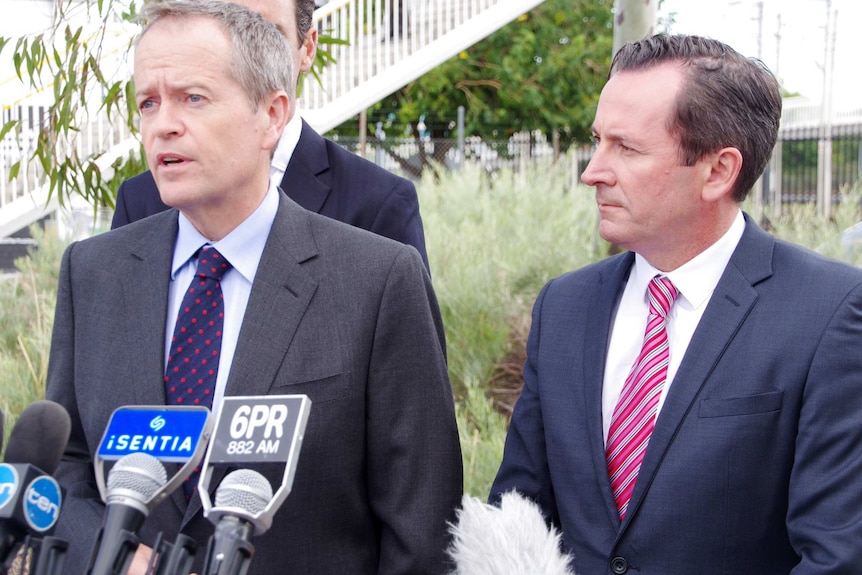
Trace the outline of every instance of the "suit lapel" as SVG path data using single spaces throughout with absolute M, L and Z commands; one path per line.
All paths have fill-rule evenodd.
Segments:
M 173 251 L 177 233 L 177 210 L 172 210 L 152 217 L 154 223 L 131 249 L 131 272 L 124 274 L 124 296 L 130 305 L 126 306 L 129 318 L 128 325 L 135 326 L 135 333 L 129 335 L 129 341 L 135 341 L 137 354 L 143 364 L 134 374 L 133 386 L 136 405 L 162 406 L 166 404 L 166 396 L 163 383 L 167 306 Z M 183 490 L 178 488 L 169 498 L 181 512 L 187 508 Z M 169 474 L 177 473 L 178 466 L 170 465 L 167 469 Z M 156 338 L 148 335 L 156 333 Z
M 604 442 L 602 410 L 602 393 L 604 372 L 611 327 L 616 307 L 634 262 L 634 254 L 629 252 L 612 260 L 612 264 L 600 271 L 598 291 L 603 295 L 589 306 L 585 325 L 594 332 L 586 336 L 582 359 L 583 371 L 585 409 L 589 443 L 598 481 L 611 521 L 618 524 L 618 514 L 607 470 Z
M 658 418 L 636 483 L 623 528 L 633 519 L 670 445 L 679 431 L 684 420 L 695 406 L 698 396 L 735 335 L 757 301 L 759 295 L 753 285 L 772 275 L 771 265 L 774 240 L 746 217 L 746 230 L 717 285 L 697 327 L 669 390 Z
M 317 281 L 304 270 L 301 264 L 317 255 L 309 220 L 309 214 L 282 195 L 278 211 L 260 261 L 243 320 L 225 392 L 227 396 L 248 395 L 252 396 L 268 394 L 278 371 L 281 367 L 288 348 L 317 288 Z M 192 498 L 183 521 L 188 522 L 201 508 L 200 499 Z M 214 468 L 210 484 L 210 491 L 214 491 L 225 474 L 226 468 Z
M 134 343 L 139 369 L 132 373 L 135 403 L 139 405 L 165 405 L 165 395 L 163 382 L 164 368 L 165 326 L 172 254 L 177 231 L 177 211 L 171 210 L 155 217 L 143 236 L 131 247 L 129 268 L 127 272 L 122 272 L 124 298 L 126 303 L 127 323 L 132 331 L 124 336 Z
M 317 255 L 307 214 L 282 195 L 277 216 L 263 252 L 247 306 L 226 390 L 226 395 L 262 395 L 268 393 L 294 334 L 317 288 L 317 281 L 302 268 L 301 263 Z
M 323 137 L 318 134 L 303 120 L 300 138 L 286 169 L 281 185 L 282 190 L 293 200 L 302 207 L 316 213 L 320 212 L 331 191 L 331 187 L 324 176 L 330 168 L 326 143 Z

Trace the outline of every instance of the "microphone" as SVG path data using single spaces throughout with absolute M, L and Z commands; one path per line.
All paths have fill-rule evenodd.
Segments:
M 273 497 L 271 485 L 260 473 L 249 469 L 238 469 L 227 475 L 217 489 L 215 506 L 210 512 L 210 518 L 218 516 L 215 531 L 208 544 L 206 560 L 201 575 L 238 575 L 247 573 L 254 553 L 254 547 L 250 541 L 254 528 L 255 518 L 264 510 Z
M 139 543 L 136 533 L 148 515 L 150 510 L 148 503 L 167 484 L 167 473 L 163 464 L 152 455 L 142 452 L 136 452 L 127 455 L 118 460 L 108 475 L 106 510 L 101 528 L 97 536 L 94 553 L 88 572 L 93 575 L 124 575 L 127 571 Z
M 88 575 L 125 575 L 139 542 L 137 532 L 152 509 L 176 490 L 201 460 L 212 430 L 212 422 L 209 409 L 201 406 L 127 406 L 116 409 L 112 415 L 94 458 L 96 482 L 103 500 L 106 504 L 106 511 L 91 557 Z M 180 468 L 170 479 L 162 462 L 182 464 Z M 107 489 L 104 478 L 105 461 L 117 461 L 108 474 Z
M 1 409 L 0 412 L 0 453 L 2 453 L 3 449 L 4 438 L 5 432 L 4 434 L 5 429 L 4 424 L 4 415 Z
M 472 575 L 502 573 L 541 573 L 547 575 L 575 575 L 571 568 L 572 556 L 562 551 L 562 533 L 552 526 L 548 526 L 537 504 L 514 491 L 503 494 L 498 506 L 486 504 L 472 496 L 464 494 L 455 524 L 449 524 L 449 531 L 453 538 L 447 552 L 457 568 L 450 575 Z
M 47 400 L 37 400 L 23 410 L 11 432 L 4 459 L 6 463 L 28 464 L 38 468 L 45 474 L 51 474 L 56 470 L 69 439 L 71 428 L 71 419 L 64 407 L 55 402 Z
M 62 491 L 57 481 L 49 475 L 56 469 L 68 441 L 72 423 L 67 412 L 59 403 L 40 399 L 23 410 L 12 430 L 6 450 L 4 463 L 0 464 L 0 566 L 6 566 L 13 560 L 21 545 L 37 547 L 41 545 L 43 536 L 50 535 L 58 519 L 62 502 Z M 63 542 L 52 538 L 52 544 L 41 547 L 46 553 L 64 552 Z M 36 566 L 40 556 L 35 553 L 31 573 L 37 571 Z M 55 558 L 55 564 L 63 558 Z

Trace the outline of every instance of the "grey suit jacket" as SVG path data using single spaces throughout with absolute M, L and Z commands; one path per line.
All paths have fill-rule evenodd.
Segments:
M 281 193 L 279 209 L 259 265 L 242 326 L 226 390 L 227 395 L 308 394 L 313 404 L 292 491 L 268 532 L 256 538 L 251 573 L 442 573 L 447 523 L 462 494 L 462 466 L 452 395 L 447 374 L 443 325 L 429 278 L 416 249 L 304 210 Z M 67 573 L 83 573 L 104 510 L 95 488 L 92 458 L 112 410 L 123 405 L 164 405 L 164 334 L 171 259 L 177 228 L 177 210 L 172 210 L 70 246 L 63 255 L 46 396 L 66 406 L 73 419 L 72 437 L 56 475 L 67 491 L 57 534 L 71 542 Z M 180 492 L 154 509 L 141 531 L 141 541 L 150 545 L 159 531 L 172 541 L 180 528 L 204 546 L 214 527 L 202 517 L 197 497 L 188 508 Z M 282 470 L 263 470 L 274 485 Z M 217 486 L 222 474 L 213 477 L 212 490 Z M 205 552 L 199 548 L 197 569 Z
M 862 270 L 840 264 L 771 237 L 748 219 L 743 236 L 712 295 L 668 393 L 645 456 L 625 520 L 620 525 L 606 468 L 601 412 L 604 365 L 614 311 L 634 259 L 629 252 L 563 276 L 545 286 L 535 304 L 524 375 L 525 389 L 515 408 L 502 463 L 490 499 L 515 488 L 538 501 L 548 518 L 562 528 L 566 548 L 573 552 L 577 574 L 630 573 L 641 575 L 862 573 L 862 289 Z

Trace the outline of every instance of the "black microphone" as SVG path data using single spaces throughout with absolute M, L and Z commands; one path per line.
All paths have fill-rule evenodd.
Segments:
M 5 455 L 5 462 L 0 465 L 0 566 L 9 565 L 22 544 L 40 543 L 43 536 L 50 535 L 58 519 L 62 502 L 62 491 L 56 480 L 49 475 L 56 469 L 69 438 L 71 423 L 69 415 L 61 405 L 51 401 L 41 400 L 33 403 L 23 410 L 11 432 Z
M 167 482 L 167 473 L 163 464 L 152 455 L 142 452 L 135 452 L 120 458 L 109 472 L 107 479 L 106 509 L 101 528 L 97 536 L 88 574 L 93 575 L 125 575 L 139 543 L 137 533 L 150 511 L 148 504 Z
M 15 463 L 28 464 L 38 468 L 45 474 L 51 474 L 56 470 L 69 439 L 71 428 L 70 416 L 63 406 L 50 400 L 37 400 L 23 410 L 11 432 L 4 459 L 6 463 Z
M 254 553 L 254 548 L 250 540 L 255 531 L 255 520 L 266 507 L 273 498 L 272 487 L 265 477 L 258 472 L 248 469 L 239 469 L 227 474 L 216 491 L 215 505 L 210 512 L 210 518 L 218 516 L 215 531 L 208 544 L 206 560 L 201 575 L 241 575 L 247 573 Z
M 3 449 L 4 438 L 5 432 L 4 434 L 5 429 L 4 424 L 4 416 L 2 410 L 0 410 L 0 453 L 2 453 Z

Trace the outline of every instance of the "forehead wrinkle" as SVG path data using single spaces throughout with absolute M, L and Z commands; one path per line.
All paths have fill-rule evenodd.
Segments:
M 134 76 L 137 94 L 163 89 L 167 89 L 172 92 L 186 91 L 190 89 L 202 90 L 209 86 L 217 85 L 232 79 L 230 72 L 230 63 L 224 63 L 220 57 L 209 51 L 201 52 L 192 38 L 174 43 L 158 42 L 160 34 L 170 36 L 171 31 L 164 29 L 172 24 L 175 29 L 179 23 L 169 20 L 162 22 L 166 25 L 157 28 L 162 21 L 157 22 L 142 38 L 136 50 Z M 215 66 L 206 65 L 215 62 Z

